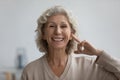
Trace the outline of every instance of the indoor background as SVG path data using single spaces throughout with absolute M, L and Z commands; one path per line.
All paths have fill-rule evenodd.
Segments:
M 25 56 L 24 58 L 26 62 L 25 64 L 26 64 L 42 56 L 42 53 L 37 49 L 35 41 L 35 34 L 36 36 L 35 30 L 37 26 L 36 22 L 38 18 L 42 13 L 44 11 L 50 7 L 56 5 L 61 5 L 71 11 L 76 20 L 78 24 L 78 27 L 77 27 L 80 41 L 81 40 L 86 40 L 93 44 L 96 48 L 105 50 L 110 55 L 115 57 L 120 58 L 120 9 L 120 0 L 0 0 L 0 68 L 13 68 L 17 66 L 18 55 L 19 53 L 24 55 Z

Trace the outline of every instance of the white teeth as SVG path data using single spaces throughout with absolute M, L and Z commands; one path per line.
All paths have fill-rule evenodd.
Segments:
M 55 41 L 62 41 L 63 39 L 63 37 L 53 37 L 52 39 Z
M 52 39 L 55 41 L 62 41 L 64 39 Z

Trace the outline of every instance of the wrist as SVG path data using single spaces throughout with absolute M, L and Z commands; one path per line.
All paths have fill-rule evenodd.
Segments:
M 96 56 L 100 56 L 102 54 L 103 50 L 96 49 Z

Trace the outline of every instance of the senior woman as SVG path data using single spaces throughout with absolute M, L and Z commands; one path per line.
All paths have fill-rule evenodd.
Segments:
M 37 34 L 36 42 L 38 47 L 40 51 L 45 53 L 43 56 L 36 60 L 30 63 L 24 68 L 21 78 L 21 80 L 120 80 L 120 62 L 117 60 L 113 58 L 104 51 L 96 49 L 88 42 L 84 40 L 85 41 L 81 41 L 75 36 L 76 32 L 76 28 L 75 30 L 76 25 L 70 13 L 62 7 L 60 6 L 54 6 L 45 11 L 39 18 L 38 21 L 38 26 L 36 30 Z M 85 53 L 83 54 L 91 55 L 89 56 L 77 56 L 79 55 L 76 55 L 81 53 Z M 74 46 L 76 45 L 75 42 L 77 42 L 77 48 L 78 49 L 74 52 L 75 47 Z M 90 57 L 92 54 L 97 56 L 96 58 Z M 73 53 L 77 53 L 78 54 L 75 54 Z

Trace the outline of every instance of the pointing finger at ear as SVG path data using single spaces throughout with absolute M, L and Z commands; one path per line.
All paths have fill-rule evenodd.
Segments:
M 80 43 L 81 42 L 73 33 L 72 35 L 73 38 L 76 42 Z

